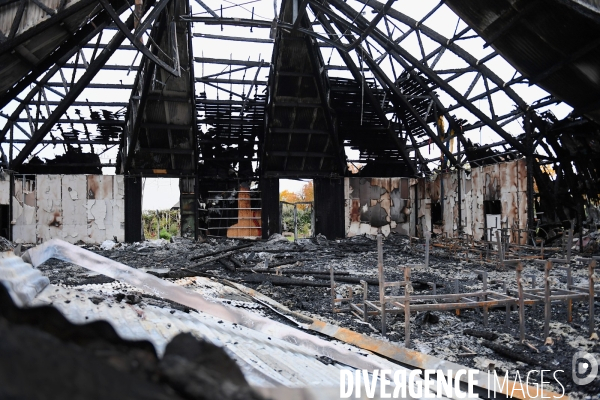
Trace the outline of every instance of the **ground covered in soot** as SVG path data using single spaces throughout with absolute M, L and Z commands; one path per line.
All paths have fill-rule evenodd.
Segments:
M 372 316 L 367 323 L 351 313 L 334 313 L 331 306 L 330 267 L 334 267 L 337 297 L 346 297 L 351 286 L 356 304 L 363 299 L 362 279 L 369 283 L 368 296 L 370 300 L 378 300 L 377 249 L 375 237 L 360 236 L 342 240 L 331 241 L 321 236 L 292 243 L 278 234 L 267 241 L 254 241 L 219 238 L 210 238 L 200 242 L 177 238 L 170 242 L 162 240 L 126 245 L 107 242 L 100 246 L 85 247 L 104 256 L 163 278 L 173 280 L 193 276 L 201 276 L 238 282 L 252 288 L 297 312 L 351 329 L 364 334 L 381 338 L 381 317 Z M 507 321 L 505 307 L 489 310 L 488 327 L 484 326 L 482 310 L 462 310 L 458 316 L 455 312 L 424 312 L 411 316 L 411 347 L 421 352 L 466 366 L 486 370 L 494 369 L 504 376 L 507 370 L 512 379 L 518 373 L 524 383 L 529 370 L 555 370 L 559 383 L 545 373 L 546 388 L 560 393 L 564 391 L 573 398 L 600 399 L 600 378 L 585 386 L 574 385 L 571 374 L 572 358 L 577 351 L 592 353 L 598 358 L 600 342 L 588 340 L 589 310 L 588 301 L 573 302 L 573 323 L 567 323 L 566 302 L 553 303 L 550 332 L 554 344 L 546 345 L 543 339 L 544 305 L 526 306 L 526 343 L 520 343 L 518 310 L 511 310 Z M 504 284 L 509 293 L 516 296 L 516 274 L 513 267 L 500 267 L 492 263 L 462 261 L 449 256 L 446 250 L 433 246 L 429 267 L 412 267 L 413 294 L 431 294 L 431 282 L 436 283 L 438 294 L 455 292 L 457 283 L 461 293 L 482 291 L 482 277 L 475 271 L 487 271 L 489 291 L 504 292 Z M 390 234 L 383 242 L 385 281 L 404 280 L 399 266 L 424 263 L 424 242 Z M 52 260 L 40 267 L 53 283 L 73 287 L 90 284 L 110 283 L 111 279 L 90 272 L 80 267 Z M 116 300 L 177 308 L 181 306 L 124 288 Z M 404 345 L 404 316 L 388 315 L 386 340 Z M 539 286 L 543 280 L 543 265 L 525 261 L 524 277 L 528 288 L 534 275 Z M 588 286 L 587 268 L 577 263 L 572 276 L 575 285 Z M 553 274 L 551 280 L 554 287 L 566 287 L 566 276 Z M 600 299 L 596 293 L 596 327 L 600 326 Z M 539 374 L 529 373 L 529 384 L 539 383 Z

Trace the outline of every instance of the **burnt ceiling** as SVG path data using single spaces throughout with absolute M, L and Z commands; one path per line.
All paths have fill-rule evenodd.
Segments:
M 307 1 L 255 2 L 245 5 L 219 1 L 145 0 L 133 7 L 117 0 L 85 1 L 40 0 L 35 2 L 4 1 L 0 5 L 0 79 L 5 86 L 0 98 L 0 145 L 3 167 L 22 172 L 30 161 L 77 153 L 96 155 L 87 159 L 92 168 L 115 167 L 118 174 L 154 176 L 200 176 L 207 180 L 255 180 L 261 177 L 342 177 L 358 171 L 380 176 L 422 176 L 452 168 L 463 168 L 525 157 L 531 166 L 538 165 L 537 190 L 591 198 L 597 193 L 597 170 L 594 160 L 600 95 L 598 45 L 600 15 L 593 2 L 565 0 L 535 1 L 425 1 L 411 7 L 396 1 L 351 0 Z M 74 173 L 83 160 L 78 156 L 72 164 Z M 67 168 L 71 157 L 57 157 Z

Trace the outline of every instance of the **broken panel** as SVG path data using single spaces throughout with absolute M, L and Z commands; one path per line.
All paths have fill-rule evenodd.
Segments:
M 376 235 L 379 229 L 386 237 L 391 232 L 407 235 L 414 230 L 414 218 L 412 208 L 414 201 L 411 197 L 411 178 L 375 178 L 351 177 L 345 178 L 346 210 L 346 236 L 350 237 L 363 234 L 369 234 Z
M 488 221 L 498 220 L 502 227 L 510 230 L 512 243 L 526 244 L 526 232 L 518 232 L 527 228 L 526 163 L 524 159 L 509 162 L 489 165 L 423 178 L 419 179 L 419 223 L 423 229 L 431 229 L 435 233 L 457 238 L 460 230 L 478 240 L 488 237 L 483 230 L 490 227 Z M 441 209 L 441 221 L 431 220 L 439 202 Z M 458 195 L 459 186 L 461 195 Z M 494 216 L 500 215 L 499 219 Z
M 38 175 L 36 176 L 16 176 L 15 181 L 13 205 L 13 235 L 16 243 L 40 243 L 53 238 L 61 238 L 72 243 L 82 241 L 88 243 L 100 243 L 106 239 L 124 241 L 124 214 L 123 177 L 92 175 Z

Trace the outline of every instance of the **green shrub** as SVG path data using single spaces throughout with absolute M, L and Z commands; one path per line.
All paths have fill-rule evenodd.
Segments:
M 164 228 L 160 230 L 160 237 L 161 239 L 170 240 L 172 235 Z

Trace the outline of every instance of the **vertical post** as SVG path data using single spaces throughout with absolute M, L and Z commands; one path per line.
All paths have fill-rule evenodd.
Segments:
M 367 301 L 368 295 L 368 283 L 365 281 L 361 281 L 361 282 L 363 286 L 363 321 L 367 323 L 368 315 Z
M 281 233 L 280 228 L 281 226 L 279 214 L 279 179 L 275 178 L 268 178 L 264 177 L 260 179 L 259 185 L 261 196 L 261 221 L 262 239 L 268 239 L 273 233 Z
M 524 310 L 525 312 L 524 303 L 524 298 L 523 287 L 522 274 L 523 266 L 519 260 L 516 267 L 517 280 L 518 290 L 519 312 L 519 317 L 520 339 L 522 343 L 525 339 L 525 321 Z
M 382 234 L 378 232 L 377 239 L 378 263 L 379 287 L 379 292 L 381 312 L 382 336 L 386 336 L 386 321 L 385 298 L 385 284 L 383 264 Z
M 297 222 L 297 204 L 294 204 L 294 242 L 296 242 L 298 237 Z
M 126 176 L 124 180 L 125 190 L 124 203 L 125 201 L 125 243 L 142 242 L 142 177 Z
M 572 270 L 570 265 L 567 265 L 566 269 L 567 273 L 567 290 L 571 290 L 572 286 Z M 572 321 L 572 303 L 573 303 L 572 299 L 568 299 L 567 302 L 567 318 L 569 323 L 573 322 Z
M 488 275 L 486 271 L 482 271 L 482 275 L 483 287 L 484 296 L 483 297 L 484 301 L 487 301 L 487 279 Z M 487 305 L 483 307 L 484 326 L 487 327 L 488 325 L 488 307 Z
M 456 277 L 454 281 L 455 293 L 458 294 L 459 292 L 459 279 L 457 278 Z M 460 316 L 460 309 L 456 309 L 455 312 L 457 316 Z M 459 302 L 461 300 L 457 298 L 457 302 Z
M 285 205 L 281 202 L 279 202 L 279 232 L 283 233 L 284 232 L 283 227 L 283 205 Z
M 13 209 L 14 195 L 15 197 L 14 190 L 14 186 L 15 182 L 14 177 L 14 173 L 10 171 L 9 176 L 9 186 L 10 184 L 9 191 L 10 191 L 9 196 L 9 221 L 8 240 L 14 241 L 13 228 Z M 12 141 L 11 143 L 11 151 L 12 149 Z
M 334 274 L 333 265 L 330 265 L 330 284 L 331 292 L 332 312 L 335 312 L 335 302 L 336 298 L 335 287 Z
M 425 234 L 425 267 L 426 269 L 429 265 L 429 259 L 430 245 L 430 241 L 431 233 L 428 231 L 426 231 Z
M 314 201 L 311 205 L 311 237 L 314 237 L 315 235 L 315 212 Z
M 12 167 L 13 157 L 13 150 L 14 130 L 14 122 L 10 122 L 11 126 L 10 127 L 10 138 L 9 157 L 9 168 Z
M 404 307 L 405 329 L 405 347 L 410 349 L 410 286 L 411 272 L 409 266 L 405 266 L 404 269 L 405 292 L 404 295 Z
M 498 257 L 500 265 L 503 266 L 504 264 L 504 253 L 501 240 L 500 234 L 500 230 L 496 230 L 497 249 L 498 253 Z
M 532 230 L 534 227 L 534 190 L 533 167 L 534 154 L 531 118 L 530 112 L 527 112 L 525 118 L 526 152 L 527 150 L 526 158 L 527 196 L 527 229 Z
M 457 185 L 457 189 L 458 211 L 458 227 L 457 225 L 458 233 L 459 238 L 462 233 L 462 190 L 461 186 L 462 176 L 462 170 L 459 166 L 456 170 L 458 178 Z M 460 140 L 457 139 L 457 154 L 460 154 Z
M 415 224 L 414 235 L 415 237 L 419 237 L 418 231 L 419 219 L 419 212 L 418 210 L 419 206 L 418 191 L 419 183 L 419 179 L 416 180 L 415 189 L 415 202 L 414 206 L 415 212 Z
M 594 282 L 595 284 L 594 270 L 596 266 L 596 260 L 592 259 L 588 265 L 589 287 L 589 299 L 588 297 L 589 305 L 589 330 L 590 340 L 594 339 L 598 340 L 598 336 L 595 330 L 595 321 L 594 298 Z
M 548 260 L 545 265 L 544 274 L 544 300 L 545 304 L 544 313 L 544 339 L 547 343 L 549 340 L 549 327 L 551 315 L 551 310 L 550 287 L 549 276 L 552 265 L 552 261 Z
M 578 215 L 579 241 L 579 248 L 580 254 L 583 254 L 583 226 L 584 212 L 583 201 L 580 196 L 577 217 Z
M 190 21 L 187 26 L 188 34 L 188 65 L 190 77 L 189 82 L 191 93 L 190 102 L 191 100 L 192 119 L 191 123 L 193 147 L 194 151 L 195 173 L 193 178 L 194 182 L 193 210 L 194 220 L 194 240 L 198 240 L 200 237 L 200 213 L 199 209 L 200 189 L 200 180 L 198 170 L 199 161 L 198 149 L 199 147 L 197 142 L 199 136 L 197 115 L 196 108 L 195 85 L 195 81 L 193 78 L 195 75 L 194 67 L 195 63 L 194 58 L 192 40 L 193 35 L 192 22 Z M 191 9 L 188 4 L 188 11 L 191 18 Z M 182 205 L 180 199 L 180 210 Z
M 506 305 L 505 308 L 505 326 L 509 326 L 510 322 L 510 317 L 511 305 Z M 506 295 L 508 295 L 508 292 L 506 282 L 502 282 L 503 292 Z
M 568 233 L 567 246 L 567 262 L 571 263 L 571 251 L 573 239 L 573 228 L 574 222 L 572 219 L 571 224 L 571 226 Z

